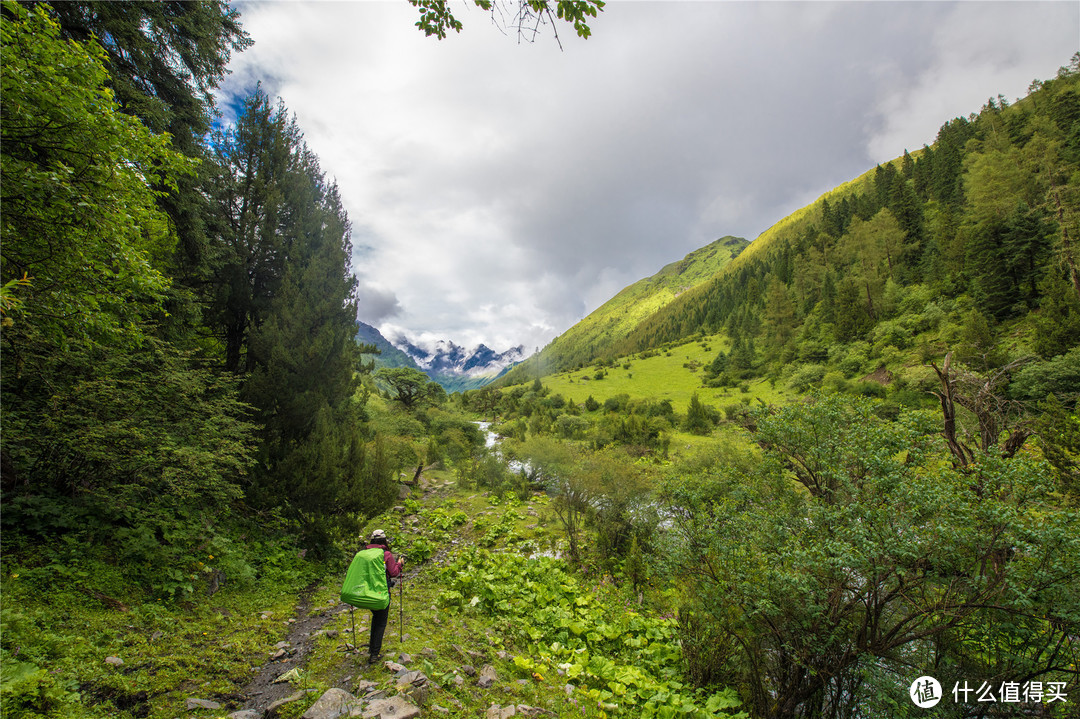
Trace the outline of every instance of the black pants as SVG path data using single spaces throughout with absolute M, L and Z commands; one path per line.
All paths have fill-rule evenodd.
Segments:
M 383 638 L 388 621 L 390 610 L 389 605 L 386 609 L 380 610 L 372 610 L 369 645 L 369 656 L 374 657 L 381 653 Z

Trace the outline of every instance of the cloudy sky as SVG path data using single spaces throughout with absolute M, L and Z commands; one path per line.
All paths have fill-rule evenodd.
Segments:
M 218 102 L 224 107 L 259 81 L 294 113 L 324 171 L 337 180 L 353 226 L 354 268 L 361 285 L 360 319 L 378 327 L 389 337 L 400 331 L 421 342 L 447 339 L 468 346 L 483 342 L 499 352 L 517 344 L 540 348 L 627 285 L 725 234 L 753 239 L 775 222 L 876 164 L 930 143 L 944 120 L 977 112 L 990 96 L 1022 97 L 1033 80 L 1053 77 L 1080 47 L 1080 2 L 692 2 L 613 0 L 592 24 L 593 38 L 580 40 L 570 27 L 558 27 L 562 50 L 549 29 L 528 44 L 464 0 L 450 1 L 465 30 L 441 42 L 416 30 L 417 12 L 404 0 L 237 3 L 254 46 L 234 58 Z

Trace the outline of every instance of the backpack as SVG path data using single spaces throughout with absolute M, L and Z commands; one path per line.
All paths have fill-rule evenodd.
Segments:
M 390 601 L 389 590 L 386 577 L 385 557 L 383 548 L 364 549 L 357 553 L 348 568 L 341 592 L 340 597 L 343 602 L 357 608 L 376 610 L 388 609 Z

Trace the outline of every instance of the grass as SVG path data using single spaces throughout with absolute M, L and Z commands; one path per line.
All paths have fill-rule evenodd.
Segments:
M 209 598 L 203 592 L 183 602 L 136 601 L 121 597 L 129 606 L 123 611 L 108 607 L 84 593 L 45 594 L 8 555 L 3 564 L 4 717 L 46 717 L 84 719 L 131 717 L 221 716 L 243 704 L 242 692 L 278 642 L 286 639 L 302 593 L 316 572 L 321 578 L 309 598 L 313 613 L 337 607 L 343 567 L 310 564 L 311 573 L 286 579 L 269 577 L 244 587 L 227 587 Z M 428 561 L 404 587 L 405 629 L 399 626 L 399 593 L 395 589 L 383 652 L 390 658 L 407 652 L 415 658 L 409 667 L 423 671 L 443 688 L 435 691 L 430 701 L 451 710 L 450 716 L 477 716 L 492 703 L 521 703 L 557 708 L 558 690 L 515 683 L 520 671 L 497 653 L 506 649 L 495 626 L 467 613 L 448 618 L 437 604 L 441 589 L 434 577 L 435 561 Z M 368 529 L 383 526 L 406 553 L 422 540 L 433 546 L 440 557 L 453 548 L 490 545 L 492 550 L 525 553 L 548 550 L 559 545 L 559 532 L 545 495 L 533 495 L 526 502 L 489 496 L 483 491 L 458 487 L 451 472 L 436 472 L 431 479 L 437 490 L 370 521 Z M 373 680 L 390 695 L 396 693 L 391 674 L 381 667 L 365 667 L 366 653 L 348 655 L 338 650 L 351 636 L 352 616 L 344 610 L 330 618 L 324 629 L 338 631 L 337 637 L 321 632 L 294 687 L 313 690 L 303 699 L 281 708 L 279 715 L 287 719 L 301 715 L 322 692 L 333 686 L 353 687 L 359 679 Z M 501 681 L 491 690 L 478 689 L 473 678 L 456 687 L 451 678 L 465 664 L 494 664 Z M 34 688 L 9 684 L 32 665 L 43 670 L 50 679 Z M 228 709 L 187 711 L 185 704 L 190 696 L 216 701 Z M 370 613 L 357 610 L 355 617 L 359 645 L 366 645 Z M 11 710 L 14 692 L 20 692 L 23 708 Z M 105 657 L 120 657 L 123 665 L 106 664 Z M 466 516 L 463 525 L 453 525 L 458 512 Z M 481 655 L 462 657 L 455 647 Z
M 422 500 L 415 500 L 403 511 L 391 511 L 369 522 L 369 528 L 385 527 L 397 548 L 413 545 L 421 538 L 436 545 L 436 557 L 423 564 L 419 573 L 393 592 L 389 622 L 382 651 L 388 659 L 399 660 L 403 654 L 411 658 L 407 668 L 423 671 L 434 684 L 427 704 L 445 708 L 449 717 L 475 717 L 483 714 L 491 704 L 527 704 L 560 713 L 566 699 L 562 684 L 542 683 L 514 664 L 515 650 L 500 627 L 472 611 L 447 612 L 439 603 L 443 587 L 437 575 L 439 565 L 460 548 L 488 545 L 492 551 L 527 555 L 560 547 L 559 530 L 546 496 L 535 493 L 523 502 L 510 495 L 500 499 L 480 490 L 459 487 L 446 474 L 435 478 L 439 488 Z M 354 686 L 358 680 L 372 681 L 389 695 L 396 693 L 392 675 L 382 666 L 367 667 L 365 650 L 351 655 L 341 652 L 342 643 L 351 635 L 353 618 L 348 611 L 338 614 L 325 629 L 336 630 L 339 636 L 321 635 L 308 662 L 304 685 L 323 690 L 332 686 Z M 492 665 L 499 679 L 491 689 L 481 689 L 463 669 L 468 665 L 478 671 L 486 664 Z M 355 613 L 357 644 L 366 645 L 370 613 L 359 609 Z M 315 600 L 336 604 L 337 577 L 318 589 Z M 298 701 L 284 717 L 298 716 L 319 696 L 317 691 L 310 700 Z M 446 520 L 461 511 L 469 518 L 462 525 L 454 526 Z M 497 540 L 488 539 L 494 526 L 506 527 Z M 576 716 L 599 716 L 590 710 Z
M 783 403 L 795 396 L 787 390 L 773 387 L 767 380 L 757 379 L 746 382 L 746 391 L 736 388 L 707 388 L 702 385 L 704 368 L 713 361 L 720 350 L 728 351 L 727 341 L 722 335 L 715 335 L 683 344 L 643 359 L 638 355 L 623 358 L 607 369 L 604 379 L 595 379 L 597 368 L 593 367 L 542 377 L 541 382 L 554 394 L 560 394 L 568 400 L 580 404 L 590 396 L 602 404 L 606 400 L 621 394 L 626 394 L 633 398 L 657 400 L 670 400 L 676 412 L 685 412 L 693 394 L 697 393 L 701 401 L 718 408 L 735 403 Z
M 185 699 L 235 696 L 254 675 L 254 668 L 266 657 L 267 649 L 287 635 L 287 618 L 293 614 L 302 583 L 263 582 L 254 587 L 227 589 L 198 601 L 169 604 L 157 601 L 134 604 L 123 611 L 106 607 L 85 594 L 73 593 L 49 602 L 32 583 L 21 583 L 19 566 L 4 566 L 3 606 L 5 658 L 5 685 L 17 674 L 15 662 L 31 664 L 46 672 L 48 677 L 33 689 L 24 684 L 25 692 L 39 695 L 29 708 L 11 709 L 12 692 L 20 691 L 18 686 L 5 686 L 5 717 L 107 717 L 140 716 L 165 719 L 186 713 Z M 119 657 L 121 665 L 106 663 L 107 657 Z

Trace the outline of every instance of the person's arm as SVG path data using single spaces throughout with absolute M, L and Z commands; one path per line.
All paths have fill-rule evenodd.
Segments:
M 402 563 L 396 560 L 391 552 L 388 550 L 384 550 L 387 573 L 390 578 L 395 578 L 400 576 L 402 572 Z

